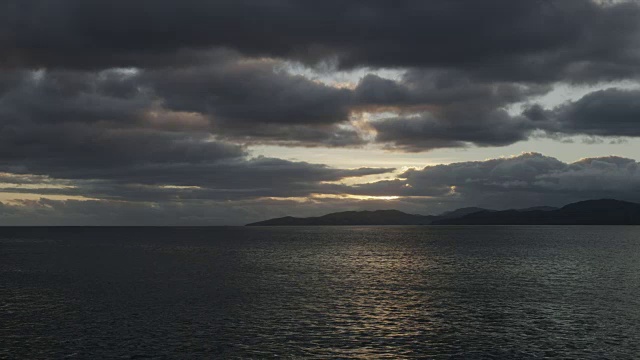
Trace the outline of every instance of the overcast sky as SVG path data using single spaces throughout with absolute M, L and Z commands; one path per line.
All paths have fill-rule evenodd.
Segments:
M 496 209 L 565 204 L 574 201 L 605 197 L 640 202 L 640 2 L 632 1 L 546 0 L 273 0 L 135 0 L 0 0 L 0 225 L 236 225 L 283 215 L 312 216 L 340 210 L 395 209 L 429 215 L 465 206 L 482 206 Z

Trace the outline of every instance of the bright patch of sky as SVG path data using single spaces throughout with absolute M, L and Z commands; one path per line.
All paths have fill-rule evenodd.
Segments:
M 618 82 L 607 82 L 590 85 L 585 85 L 581 86 L 562 83 L 556 83 L 551 91 L 541 96 L 532 98 L 525 102 L 517 103 L 511 106 L 507 109 L 512 115 L 516 115 L 522 112 L 523 106 L 533 103 L 538 103 L 546 108 L 553 108 L 569 101 L 575 101 L 592 92 L 602 90 L 613 88 L 630 90 L 635 89 L 640 89 L 640 83 L 632 81 L 622 81 Z
M 363 77 L 369 74 L 377 75 L 379 77 L 391 80 L 400 80 L 406 71 L 403 69 L 380 69 L 362 68 L 346 71 L 340 71 L 330 64 L 322 64 L 314 68 L 309 67 L 297 62 L 287 62 L 279 69 L 295 75 L 302 75 L 310 79 L 321 82 L 330 86 L 348 88 L 354 88 Z

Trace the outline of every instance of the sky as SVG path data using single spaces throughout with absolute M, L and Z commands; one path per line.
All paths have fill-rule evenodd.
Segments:
M 640 202 L 640 1 L 543 0 L 325 0 L 224 0 L 220 1 L 114 0 L 0 0 L 0 225 L 238 225 L 279 216 L 315 216 L 337 211 L 387 209 L 430 215 L 466 206 L 506 209 L 545 205 L 558 206 L 587 199 L 608 198 Z

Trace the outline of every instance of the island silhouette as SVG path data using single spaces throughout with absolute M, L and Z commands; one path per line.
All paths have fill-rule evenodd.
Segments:
M 245 226 L 301 226 L 342 225 L 640 225 L 640 204 L 636 203 L 611 199 L 600 199 L 583 201 L 569 204 L 560 208 L 544 206 L 521 209 L 501 210 L 502 211 L 473 207 L 463 208 L 437 215 L 428 215 L 410 214 L 395 210 L 357 211 L 350 211 L 331 213 L 323 216 L 302 218 L 287 216 L 248 224 Z

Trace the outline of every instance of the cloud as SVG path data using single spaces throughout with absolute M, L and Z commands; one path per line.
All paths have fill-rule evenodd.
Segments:
M 255 199 L 265 197 L 304 197 L 316 193 L 343 193 L 345 185 L 329 184 L 351 177 L 359 177 L 389 173 L 395 169 L 389 168 L 368 168 L 346 169 L 333 168 L 324 165 L 262 157 L 252 158 L 241 157 L 217 162 L 186 163 L 174 162 L 161 163 L 135 162 L 130 164 L 103 168 L 77 165 L 70 169 L 39 169 L 44 173 L 52 174 L 52 177 L 39 175 L 7 173 L 0 177 L 13 184 L 23 182 L 31 178 L 34 186 L 21 190 L 12 186 L 3 190 L 12 192 L 37 193 L 45 195 L 65 195 L 128 201 L 158 201 Z M 67 185 L 53 188 L 45 186 L 48 182 Z
M 371 123 L 377 133 L 376 141 L 383 143 L 390 143 L 392 148 L 407 151 L 417 152 L 440 148 L 463 147 L 472 144 L 478 146 L 503 146 L 527 139 L 530 133 L 534 130 L 527 121 L 520 117 L 513 117 L 503 110 L 497 110 L 487 113 L 468 113 L 459 118 L 436 117 L 431 113 L 422 113 L 417 116 L 388 118 Z
M 206 134 L 192 133 L 180 133 L 138 129 L 127 130 L 95 128 L 89 125 L 68 125 L 64 124 L 12 129 L 0 133 L 0 144 L 2 164 L 0 167 L 6 171 L 16 171 L 21 168 L 23 172 L 49 175 L 62 178 L 88 178 L 115 177 L 121 173 L 125 174 L 136 168 L 169 168 L 174 165 L 213 163 L 225 159 L 241 157 L 246 153 L 241 146 L 212 140 Z
M 534 105 L 525 110 L 524 114 L 541 128 L 551 133 L 566 135 L 583 135 L 613 137 L 633 137 L 640 136 L 640 90 L 629 90 L 613 88 L 592 92 L 577 100 L 563 104 L 553 109 L 547 110 L 538 105 Z
M 541 174 L 538 179 L 535 185 L 556 191 L 571 192 L 618 194 L 617 197 L 626 196 L 623 198 L 639 198 L 634 193 L 640 190 L 640 164 L 634 160 L 612 156 L 599 158 L 587 158 L 567 165 L 564 171 L 545 174 Z
M 215 66 L 165 70 L 141 70 L 111 69 L 92 72 L 82 71 L 8 71 L 0 80 L 0 115 L 3 120 L 1 126 L 9 132 L 22 133 L 41 130 L 50 132 L 49 126 L 81 128 L 84 124 L 94 128 L 125 129 L 166 130 L 176 132 L 198 133 L 202 136 L 208 135 L 241 143 L 271 143 L 308 146 L 356 146 L 364 143 L 355 129 L 349 127 L 351 96 L 350 91 L 335 88 L 277 70 L 279 62 L 237 59 L 221 62 Z
M 157 73 L 141 70 L 114 69 L 98 71 L 49 70 L 12 72 L 2 78 L 7 85 L 0 98 L 0 114 L 2 118 L 0 137 L 0 170 L 14 183 L 21 179 L 40 179 L 41 188 L 6 189 L 4 191 L 142 201 L 178 201 L 182 199 L 214 199 L 221 200 L 268 197 L 297 197 L 319 192 L 336 192 L 335 185 L 323 184 L 349 178 L 385 173 L 394 170 L 386 168 L 337 169 L 322 165 L 260 157 L 251 158 L 248 149 L 238 141 L 256 138 L 282 142 L 346 146 L 360 142 L 359 137 L 347 128 L 337 128 L 344 115 L 342 91 L 298 76 L 275 72 L 273 63 L 235 61 L 221 63 L 221 70 L 195 68 L 171 71 L 167 70 Z M 313 103 L 324 104 L 329 109 L 335 108 L 338 118 L 326 120 L 307 107 Z M 57 187 L 44 186 L 44 178 L 71 186 Z M 282 81 L 281 91 L 269 91 L 269 86 Z M 270 110 L 268 115 L 259 109 Z M 326 93 L 329 100 L 321 99 Z
M 448 107 L 466 105 L 484 106 L 486 108 L 494 108 L 522 101 L 533 96 L 541 95 L 551 90 L 551 86 L 529 83 L 520 83 L 501 81 L 497 79 L 476 79 L 469 74 L 461 70 L 423 69 L 411 69 L 403 73 L 399 80 L 386 79 L 376 75 L 369 74 L 362 78 L 355 89 L 355 93 L 358 105 L 385 106 L 399 106 Z
M 69 0 L 53 2 L 11 0 L 3 2 L 2 14 L 1 63 L 7 66 L 100 68 L 113 67 L 149 67 L 203 63 L 208 60 L 207 52 L 219 48 L 233 49 L 249 56 L 263 56 L 296 59 L 312 63 L 332 59 L 341 67 L 448 67 L 463 68 L 479 76 L 512 80 L 543 81 L 571 78 L 577 81 L 590 81 L 594 79 L 627 77 L 631 73 L 637 74 L 640 6 L 634 2 L 619 2 L 611 4 L 580 0 L 550 1 L 533 1 L 493 0 L 480 3 L 472 1 L 371 1 L 293 1 L 261 2 L 249 0 L 208 2 L 185 0 L 178 6 L 169 1 L 93 1 Z
M 383 195 L 393 194 L 403 196 L 426 196 L 447 199 L 469 206 L 485 206 L 491 208 L 512 208 L 542 205 L 561 205 L 574 201 L 598 198 L 613 198 L 640 201 L 640 166 L 635 160 L 616 157 L 589 158 L 572 163 L 565 163 L 553 158 L 537 153 L 526 153 L 518 156 L 492 159 L 484 161 L 464 162 L 443 165 L 429 166 L 419 170 L 413 169 L 399 175 L 400 179 L 392 182 L 373 183 L 359 186 L 359 193 L 368 192 Z
M 200 139 L 212 148 L 214 139 L 223 147 L 261 144 L 289 146 L 358 147 L 373 140 L 397 151 L 423 151 L 438 148 L 476 146 L 505 146 L 544 133 L 555 138 L 577 135 L 596 136 L 638 136 L 633 119 L 636 90 L 609 90 L 588 95 L 579 101 L 553 109 L 545 109 L 538 105 L 530 105 L 520 116 L 507 109 L 551 91 L 550 84 L 520 83 L 475 78 L 463 70 L 411 69 L 394 81 L 372 74 L 365 75 L 352 89 L 334 87 L 307 77 L 288 73 L 284 62 L 272 59 L 248 59 L 235 54 L 226 53 L 208 65 L 155 69 L 110 69 L 94 71 L 69 70 L 7 71 L 0 80 L 0 115 L 3 119 L 1 127 L 19 156 L 20 145 L 62 140 L 45 138 L 44 133 L 72 133 L 70 141 L 87 132 L 99 142 L 107 136 L 135 137 L 125 132 L 153 137 L 174 138 L 172 145 L 181 137 L 193 144 L 193 139 Z M 353 121 L 362 113 L 375 114 L 374 119 L 357 124 Z M 606 117 L 607 123 L 598 122 Z M 47 146 L 55 151 L 56 145 Z
M 416 152 L 442 148 L 503 146 L 541 136 L 566 141 L 578 135 L 593 143 L 640 136 L 638 90 L 621 90 L 621 80 L 637 86 L 640 63 L 640 3 L 633 1 L 606 2 L 583 0 L 398 1 L 386 0 L 180 1 L 63 1 L 10 0 L 0 3 L 0 183 L 4 192 L 92 198 L 95 203 L 33 202 L 17 210 L 12 203 L 3 210 L 24 217 L 23 209 L 52 216 L 48 208 L 60 209 L 61 216 L 89 211 L 122 211 L 134 218 L 160 207 L 165 213 L 195 220 L 199 217 L 179 204 L 201 211 L 207 206 L 224 209 L 224 201 L 244 204 L 232 217 L 268 208 L 267 201 L 277 198 L 282 214 L 292 208 L 289 202 L 307 198 L 304 211 L 338 208 L 338 204 L 368 206 L 378 200 L 361 203 L 348 196 L 401 196 L 393 203 L 414 211 L 422 206 L 441 209 L 456 204 L 494 204 L 501 206 L 562 201 L 602 195 L 635 198 L 635 161 L 607 157 L 571 164 L 534 154 L 477 163 L 460 163 L 409 171 L 396 178 L 389 178 L 390 168 L 337 169 L 326 165 L 253 156 L 255 145 L 295 147 L 367 147 Z M 555 97 L 554 88 L 593 85 L 611 87 L 551 108 L 539 102 L 541 96 Z M 344 185 L 344 178 L 386 174 L 387 180 L 368 184 Z M 316 194 L 332 196 L 323 200 L 308 200 Z M 331 80 L 344 76 L 344 85 Z
M 280 64 L 276 61 L 258 60 L 253 61 L 243 60 L 231 62 L 219 63 L 209 67 L 192 67 L 181 69 L 168 69 L 145 72 L 139 80 L 153 89 L 169 108 L 180 111 L 194 111 L 212 114 L 216 122 L 267 123 L 276 124 L 330 124 L 347 120 L 348 114 L 349 95 L 347 90 L 332 87 L 312 81 L 303 76 L 273 70 Z
M 7 224 L 130 224 L 235 224 L 277 216 L 293 215 L 306 216 L 320 215 L 334 211 L 395 208 L 412 213 L 433 214 L 465 206 L 480 206 L 496 209 L 521 208 L 542 205 L 561 206 L 571 202 L 596 198 L 614 198 L 640 202 L 640 164 L 634 160 L 611 156 L 583 159 L 569 164 L 537 153 L 527 153 L 516 156 L 411 169 L 399 175 L 396 179 L 351 185 L 339 184 L 335 180 L 381 173 L 389 169 L 369 169 L 341 170 L 319 165 L 287 162 L 283 160 L 260 158 L 232 167 L 219 169 L 221 176 L 196 180 L 197 186 L 167 186 L 99 181 L 82 181 L 66 182 L 69 187 L 51 187 L 38 189 L 45 198 L 38 200 L 27 200 L 5 203 L 0 209 L 0 218 Z M 86 195 L 93 199 L 88 201 L 70 200 L 65 201 L 46 199 L 47 194 Z M 56 179 L 34 179 L 56 185 Z M 23 192 L 28 193 L 34 190 L 27 187 Z
M 203 113 L 210 121 L 212 131 L 222 138 L 244 143 L 310 146 L 356 146 L 365 143 L 355 129 L 347 127 L 353 102 L 351 91 L 332 87 L 299 75 L 293 75 L 277 68 L 284 66 L 281 61 L 237 59 L 213 65 L 175 69 L 149 70 L 140 74 L 139 82 L 152 91 L 165 107 L 174 111 Z
M 536 87 L 529 90 L 524 90 L 521 95 L 511 93 L 511 100 L 501 100 L 500 96 L 486 97 L 482 103 L 476 103 L 483 97 L 476 95 L 468 101 L 454 102 L 450 105 L 446 104 L 433 104 L 431 110 L 405 116 L 387 117 L 370 124 L 378 133 L 376 141 L 387 144 L 392 148 L 407 151 L 422 151 L 445 147 L 486 146 L 503 146 L 530 138 L 532 134 L 560 139 L 576 136 L 587 136 L 587 143 L 595 143 L 605 138 L 635 137 L 640 136 L 640 90 L 634 89 L 611 88 L 591 92 L 576 100 L 567 102 L 554 108 L 546 109 L 538 104 L 528 105 L 521 114 L 515 115 L 505 110 L 505 105 L 529 99 L 528 91 L 536 91 Z

